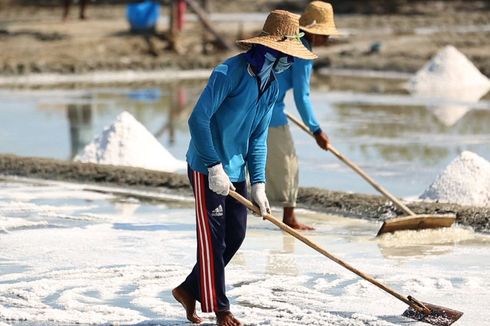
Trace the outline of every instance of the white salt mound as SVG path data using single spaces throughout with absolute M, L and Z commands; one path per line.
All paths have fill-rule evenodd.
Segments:
M 410 90 L 414 93 L 420 94 L 441 96 L 444 95 L 451 95 L 452 90 L 470 90 L 472 98 L 479 98 L 485 94 L 490 88 L 490 80 L 478 70 L 466 56 L 457 50 L 454 46 L 448 45 L 442 49 L 413 76 L 410 80 L 408 85 Z
M 470 151 L 464 151 L 455 159 L 439 174 L 435 180 L 425 191 L 419 198 L 428 199 L 465 205 L 480 206 L 490 206 L 490 162 Z
M 85 163 L 95 163 L 135 167 L 168 172 L 173 172 L 177 170 L 186 168 L 186 162 L 174 158 L 156 138 L 139 122 L 129 113 L 125 111 L 118 115 L 113 123 L 109 126 L 105 127 L 101 134 L 85 147 L 81 153 L 74 158 L 75 161 L 79 161 Z

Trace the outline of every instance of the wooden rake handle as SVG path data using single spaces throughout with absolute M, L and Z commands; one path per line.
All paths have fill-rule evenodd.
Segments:
M 328 146 L 328 150 L 334 154 L 338 158 L 351 168 L 370 184 L 377 190 L 394 203 L 402 210 L 409 215 L 414 216 L 417 215 L 400 201 L 400 200 L 390 193 L 383 187 L 368 175 L 356 164 L 350 160 L 342 154 L 335 148 L 330 144 Z M 291 113 L 286 112 L 287 117 L 294 123 L 299 127 L 309 134 L 310 136 L 314 137 L 314 136 L 303 122 L 298 119 L 290 114 Z
M 430 313 L 430 310 L 422 304 L 403 296 L 392 289 L 379 282 L 369 275 L 364 273 L 330 253 L 319 245 L 292 228 L 282 222 L 270 214 L 266 214 L 263 218 L 269 221 L 284 231 L 288 233 L 311 248 L 349 270 L 383 290 L 417 310 L 423 313 Z M 251 202 L 236 192 L 231 190 L 230 189 L 229 195 L 254 212 L 259 215 L 261 215 L 259 207 L 256 206 Z

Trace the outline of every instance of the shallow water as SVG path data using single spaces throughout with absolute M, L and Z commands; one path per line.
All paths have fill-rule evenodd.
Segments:
M 193 264 L 195 257 L 195 238 L 193 200 L 159 193 L 163 199 L 160 204 L 148 204 L 129 197 L 114 196 L 100 191 L 87 191 L 91 186 L 64 183 L 20 181 L 9 179 L 0 183 L 0 323 L 24 325 L 90 323 L 184 325 L 183 311 L 171 297 L 170 290 L 181 282 Z M 227 268 L 228 293 L 234 313 L 249 325 L 420 325 L 400 316 L 405 305 L 262 220 L 249 215 L 248 234 L 243 246 Z M 485 325 L 490 319 L 490 313 L 484 308 L 490 299 L 490 238 L 462 228 L 417 232 L 405 232 L 374 238 L 380 224 L 373 222 L 331 216 L 300 210 L 302 220 L 315 226 L 317 231 L 304 233 L 329 251 L 405 295 L 412 295 L 421 300 L 459 310 L 466 313 L 456 325 Z M 212 322 L 212 316 L 206 316 L 208 322 Z
M 335 87 L 336 83 L 329 81 L 320 81 L 312 92 L 312 99 L 318 117 L 335 147 L 366 170 L 372 177 L 398 196 L 409 197 L 417 196 L 425 190 L 443 168 L 463 150 L 470 150 L 490 161 L 490 103 L 488 99 L 479 100 L 444 99 L 417 98 L 406 94 L 398 80 L 364 79 L 343 76 L 344 85 L 349 85 L 349 77 L 357 85 L 365 83 L 362 91 L 355 91 L 353 87 L 328 91 L 329 86 Z M 190 83 L 166 84 L 154 87 L 135 86 L 37 90 L 0 90 L 0 153 L 12 153 L 20 155 L 70 159 L 123 110 L 129 111 L 151 131 L 172 154 L 180 159 L 184 159 L 189 137 L 187 119 L 204 84 L 203 80 Z M 375 193 L 374 189 L 341 162 L 331 155 L 320 150 L 308 135 L 296 127 L 291 126 L 300 161 L 300 184 L 336 190 L 369 193 Z M 291 95 L 286 101 L 291 113 L 296 113 Z

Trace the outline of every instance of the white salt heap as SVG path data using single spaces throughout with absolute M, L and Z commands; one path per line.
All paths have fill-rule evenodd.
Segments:
M 466 91 L 471 90 L 472 99 L 478 95 L 478 98 L 484 95 L 490 88 L 490 80 L 478 70 L 468 58 L 454 47 L 449 45 L 441 50 L 414 75 L 409 81 L 409 89 L 413 92 L 418 94 L 435 95 L 441 96 L 447 95 L 451 97 L 453 90 Z
M 113 123 L 109 126 L 104 128 L 101 134 L 85 147 L 81 153 L 74 158 L 75 161 L 79 161 L 85 163 L 94 163 L 137 167 L 168 172 L 173 172 L 180 169 L 185 169 L 187 163 L 173 157 L 146 128 L 129 113 L 125 111 L 118 115 Z
M 436 179 L 425 191 L 419 198 L 435 200 L 442 202 L 449 202 L 463 205 L 482 206 L 490 206 L 490 162 L 470 151 L 464 151 L 455 159 L 438 175 Z
M 441 50 L 414 75 L 408 82 L 408 89 L 414 96 L 421 97 L 430 98 L 432 103 L 428 105 L 428 109 L 446 126 L 452 126 L 470 110 L 472 104 L 477 102 L 481 97 L 487 93 L 490 88 L 490 80 L 477 69 L 467 57 L 452 46 L 447 46 Z

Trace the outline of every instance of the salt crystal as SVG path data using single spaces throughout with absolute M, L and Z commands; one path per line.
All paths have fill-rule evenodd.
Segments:
M 174 171 L 186 168 L 186 162 L 174 158 L 156 138 L 139 122 L 129 113 L 125 111 L 118 115 L 113 123 L 109 126 L 105 127 L 101 134 L 94 138 L 92 142 L 85 146 L 82 152 L 73 159 L 85 163 L 93 163 L 137 167 L 168 172 L 176 172 Z
M 439 174 L 435 180 L 425 191 L 419 198 L 454 203 L 463 205 L 482 206 L 490 206 L 490 162 L 470 151 L 464 151 L 455 159 Z

